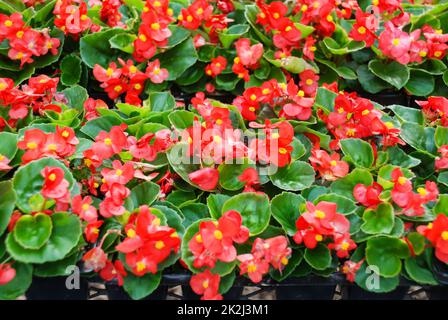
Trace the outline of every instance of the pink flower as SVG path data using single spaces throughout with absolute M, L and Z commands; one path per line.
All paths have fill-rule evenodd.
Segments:
M 168 70 L 164 68 L 160 68 L 160 61 L 157 59 L 152 62 L 148 62 L 146 72 L 153 83 L 161 83 L 165 81 L 168 77 L 169 75 Z
M 90 222 L 94 222 L 98 219 L 97 210 L 94 206 L 90 205 L 92 204 L 92 198 L 89 196 L 87 196 L 83 199 L 81 195 L 76 195 L 72 200 L 72 211 L 76 214 L 80 216 L 80 218 L 90 223 Z
M 392 59 L 393 59 L 402 64 L 406 64 L 409 63 L 410 59 L 409 51 L 411 46 L 412 39 L 410 35 L 396 27 L 391 23 L 385 23 L 385 30 L 380 34 L 379 39 L 379 48 L 383 54 Z
M 263 54 L 263 45 L 260 43 L 250 46 L 250 39 L 242 38 L 235 42 L 235 45 L 237 52 L 238 57 L 241 63 L 245 66 L 251 66 L 256 65 Z

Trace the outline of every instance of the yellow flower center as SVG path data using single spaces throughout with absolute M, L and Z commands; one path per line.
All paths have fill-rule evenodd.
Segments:
M 258 97 L 254 94 L 253 93 L 250 97 L 250 100 L 255 101 L 257 98 Z
M 363 26 L 362 26 L 358 28 L 358 33 L 361 34 L 365 34 L 366 32 L 366 28 Z
M 215 229 L 214 234 L 215 239 L 220 240 L 223 238 L 223 235 L 221 231 L 220 230 L 216 230 Z
M 6 20 L 4 23 L 5 26 L 7 27 L 11 27 L 13 24 L 14 23 L 10 20 Z
M 138 263 L 137 261 L 136 268 L 138 272 L 140 272 L 144 270 L 145 270 L 146 266 L 146 265 L 143 261 L 139 261 Z
M 252 273 L 256 272 L 257 268 L 257 266 L 253 263 L 249 263 L 247 269 L 248 273 Z
M 282 154 L 286 154 L 287 152 L 288 151 L 284 148 L 279 148 L 279 153 Z
M 398 183 L 401 185 L 403 185 L 408 181 L 407 178 L 406 178 L 402 176 L 398 178 Z
M 280 14 L 276 12 L 273 14 L 274 19 L 276 19 L 280 18 Z
M 163 249 L 165 246 L 164 242 L 160 240 L 161 241 L 157 241 L 155 245 L 155 248 L 159 250 Z
M 427 52 L 425 51 L 420 51 L 419 54 L 420 57 L 426 57 L 427 56 Z
M 201 243 L 203 242 L 202 236 L 199 234 L 195 237 L 196 242 Z
M 160 24 L 156 22 L 157 23 L 153 23 L 151 24 L 151 28 L 154 30 L 159 30 L 160 28 Z
M 65 130 L 61 133 L 62 137 L 67 138 L 69 137 L 70 133 L 67 131 Z
M 112 76 L 114 70 L 112 68 L 108 68 L 106 71 L 106 75 L 109 77 Z
M 367 109 L 366 109 L 362 111 L 362 115 L 365 116 L 369 114 L 371 112 Z
M 297 94 L 297 96 L 304 97 L 305 94 L 303 90 L 299 90 Z
M 308 6 L 304 4 L 304 5 L 301 6 L 301 11 L 303 12 L 307 11 L 308 7 Z
M 51 181 L 55 181 L 57 177 L 56 174 L 53 173 L 49 175 L 48 179 Z
M 426 196 L 428 193 L 426 189 L 422 187 L 418 187 L 420 188 L 417 188 L 417 192 L 422 196 Z
M 50 144 L 47 146 L 47 150 L 51 151 L 55 151 L 57 150 L 57 146 L 54 144 Z
M 330 15 L 329 14 L 326 18 L 326 19 L 328 22 L 332 22 L 333 21 L 333 17 Z
M 333 160 L 330 162 L 331 167 L 332 166 L 336 166 L 337 165 L 337 161 Z
M 316 210 L 315 212 L 315 216 L 320 219 L 322 219 L 326 217 L 326 216 L 325 212 L 324 212 L 320 210 Z
M 435 51 L 434 56 L 438 58 L 442 56 L 442 51 Z
M 210 281 L 207 280 L 203 281 L 202 285 L 204 289 L 207 289 L 209 286 L 209 282 Z
M 139 38 L 142 42 L 146 42 L 147 41 L 147 37 L 143 34 L 141 34 L 140 33 Z
M 285 29 L 286 32 L 288 32 L 292 30 L 292 27 L 291 26 L 287 26 Z
M 199 15 L 203 14 L 204 11 L 203 8 L 198 8 L 200 9 L 197 9 L 196 13 Z
M 285 257 L 284 256 L 281 260 L 281 262 L 283 265 L 287 265 L 289 262 L 289 260 Z
M 18 38 L 22 38 L 24 34 L 24 32 L 23 31 L 19 31 L 16 33 L 16 37 Z
M 308 79 L 304 82 L 309 86 L 313 84 L 313 80 L 312 79 Z
M 344 250 L 348 250 L 349 246 L 350 246 L 348 242 L 344 241 L 341 245 L 341 249 Z
M 84 211 L 87 211 L 89 208 L 90 207 L 89 204 L 85 203 L 87 204 L 83 204 L 82 206 L 82 210 Z
M 115 173 L 117 177 L 118 176 L 120 176 L 124 173 L 123 172 L 121 169 L 117 169 Z
M 441 235 L 443 240 L 448 241 L 448 231 L 443 231 Z
M 127 232 L 127 237 L 132 238 L 136 236 L 136 231 L 133 229 L 129 229 Z
M 221 125 L 223 123 L 222 119 L 217 119 L 216 122 L 217 125 Z
M 192 22 L 193 20 L 193 18 L 190 14 L 189 16 L 188 14 L 187 19 L 188 22 Z
M 120 85 L 118 85 L 114 87 L 114 91 L 119 92 L 122 90 L 122 86 Z
M 400 39 L 396 38 L 395 37 L 392 41 L 392 43 L 394 46 L 398 46 L 400 43 Z
M 104 143 L 107 145 L 112 145 L 112 140 L 110 138 L 106 138 L 105 140 L 104 138 Z
M 323 240 L 323 236 L 319 234 L 315 236 L 315 239 L 317 242 L 321 242 Z
M 139 90 L 143 87 L 139 84 L 135 84 L 134 87 L 136 90 Z

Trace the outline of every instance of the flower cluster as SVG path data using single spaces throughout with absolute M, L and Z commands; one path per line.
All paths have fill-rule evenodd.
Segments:
M 309 160 L 315 170 L 317 170 L 322 178 L 323 180 L 333 181 L 343 177 L 347 175 L 349 171 L 349 165 L 344 161 L 340 160 L 340 153 L 335 152 L 330 156 L 327 151 L 319 148 L 312 148 Z
M 47 199 L 51 199 L 56 201 L 56 206 L 57 210 L 63 211 L 68 209 L 68 205 L 70 201 L 69 183 L 64 177 L 65 174 L 63 169 L 59 167 L 45 167 L 41 172 L 41 174 L 44 179 L 43 188 L 42 186 L 41 194 Z
M 177 253 L 180 246 L 180 239 L 174 228 L 162 225 L 161 220 L 146 206 L 142 206 L 138 208 L 137 212 L 131 215 L 125 227 L 126 237 L 116 248 L 119 252 L 126 254 L 126 263 L 132 270 L 135 275 L 141 276 L 149 272 L 155 274 L 158 270 L 158 265 L 168 258 L 172 252 Z
M 26 131 L 23 137 L 23 140 L 19 141 L 17 145 L 19 149 L 26 150 L 22 157 L 22 163 L 25 164 L 31 161 L 46 157 L 52 157 L 58 159 L 64 159 L 74 154 L 79 141 L 73 129 L 69 127 L 61 127 L 57 126 L 55 132 L 46 133 L 40 129 L 31 129 Z
M 168 26 L 174 19 L 172 18 L 173 12 L 171 8 L 169 8 L 169 0 L 147 0 L 143 9 L 141 17 L 142 22 L 139 28 L 137 37 L 133 44 L 134 48 L 133 55 L 134 59 L 138 62 L 143 62 L 153 57 L 156 53 L 158 47 L 162 47 L 168 45 L 168 39 L 172 34 Z
M 306 207 L 307 211 L 300 215 L 300 216 L 296 222 L 297 231 L 293 238 L 296 243 L 299 244 L 304 243 L 307 248 L 313 249 L 321 242 L 325 240 L 329 237 L 334 241 L 328 244 L 328 248 L 336 250 L 337 257 L 342 258 L 348 257 L 350 251 L 356 248 L 356 244 L 350 237 L 349 228 L 350 230 L 350 223 L 345 216 L 337 212 L 336 213 L 337 207 L 336 203 L 321 201 L 317 205 L 307 202 Z
M 439 193 L 436 182 L 430 181 L 426 181 L 425 186 L 417 188 L 417 193 L 413 193 L 413 186 L 411 181 L 403 175 L 403 173 L 400 168 L 395 168 L 392 172 L 391 177 L 394 184 L 391 194 L 392 200 L 402 209 L 401 213 L 407 216 L 422 216 L 425 212 L 423 205 L 436 200 Z
M 28 84 L 25 84 L 20 87 L 14 85 L 13 79 L 7 78 L 0 78 L 0 102 L 1 106 L 0 110 L 2 109 L 7 111 L 8 118 L 3 118 L 0 114 L 0 131 L 7 125 L 14 128 L 17 124 L 19 120 L 25 119 L 30 112 L 42 114 L 47 110 L 51 110 L 57 112 L 61 112 L 61 108 L 59 105 L 53 104 L 53 99 L 56 100 L 60 98 L 57 93 L 58 78 L 51 78 L 45 75 L 39 75 L 28 80 Z
M 210 268 L 214 268 L 217 261 L 226 262 L 233 262 L 237 257 L 237 252 L 234 243 L 243 243 L 249 238 L 249 231 L 246 227 L 242 225 L 242 218 L 239 212 L 233 211 L 227 211 L 219 218 L 217 222 L 213 221 L 204 221 L 200 223 L 198 232 L 193 237 L 188 244 L 190 250 L 194 257 L 193 264 L 195 268 L 200 268 L 206 266 Z
M 250 279 L 255 283 L 260 282 L 265 274 L 269 272 L 270 265 L 281 273 L 284 268 L 288 263 L 292 252 L 292 250 L 288 245 L 288 240 L 284 235 L 266 239 L 258 238 L 254 241 L 251 252 L 246 254 L 238 255 L 237 259 L 240 263 L 240 274 L 247 274 Z
M 219 293 L 220 276 L 217 274 L 213 274 L 208 268 L 204 272 L 193 275 L 190 280 L 190 285 L 193 291 L 198 295 L 202 295 L 201 300 L 222 300 L 222 296 Z
M 263 45 L 260 43 L 252 45 L 250 39 L 246 38 L 240 38 L 235 44 L 237 55 L 234 60 L 232 71 L 240 78 L 244 79 L 245 82 L 250 81 L 249 70 L 256 70 L 259 66 L 259 61 L 263 54 Z
M 382 136 L 382 144 L 384 148 L 398 144 L 405 144 L 399 137 L 400 130 L 394 127 L 393 122 L 383 122 L 382 118 L 382 114 L 379 110 L 375 109 L 371 101 L 367 99 L 359 97 L 356 93 L 342 93 L 338 94 L 335 100 L 334 110 L 327 115 L 322 112 L 319 113 L 321 119 L 325 122 L 328 129 L 335 138 L 331 143 L 332 149 L 338 149 L 339 139 L 352 138 L 361 138 L 366 139 L 375 136 Z
M 24 64 L 34 62 L 34 58 L 44 56 L 50 53 L 55 56 L 58 52 L 58 48 L 60 45 L 60 40 L 57 38 L 52 38 L 49 34 L 48 29 L 36 30 L 25 24 L 22 15 L 19 13 L 14 13 L 9 16 L 4 14 L 0 14 L 0 43 L 8 39 L 8 57 L 12 60 L 19 60 L 21 69 Z
M 110 63 L 109 68 L 104 68 L 97 64 L 94 66 L 93 73 L 96 79 L 101 82 L 101 86 L 107 93 L 110 99 L 115 100 L 123 94 L 126 93 L 125 98 L 126 103 L 137 105 L 141 105 L 141 100 L 139 96 L 143 91 L 145 86 L 145 82 L 148 78 L 154 83 L 162 83 L 168 76 L 168 70 L 160 68 L 160 64 L 158 59 L 152 62 L 149 62 L 145 71 L 145 72 L 140 71 L 134 64 L 132 60 L 124 61 L 119 58 L 119 63 L 121 64 L 121 68 L 114 62 Z
M 416 101 L 417 104 L 422 107 L 422 111 L 426 119 L 431 125 L 434 124 L 436 125 L 439 124 L 443 126 L 448 127 L 448 99 L 444 97 L 431 96 L 425 101 Z
M 444 214 L 438 214 L 435 220 L 427 225 L 422 225 L 417 228 L 418 232 L 425 236 L 431 243 L 435 248 L 435 254 L 438 259 L 444 263 L 448 263 L 448 217 Z
M 53 13 L 55 16 L 54 24 L 67 35 L 71 35 L 76 39 L 78 39 L 80 34 L 87 30 L 92 26 L 92 22 L 87 13 L 87 6 L 86 2 L 81 1 L 69 0 L 58 0 L 54 8 Z

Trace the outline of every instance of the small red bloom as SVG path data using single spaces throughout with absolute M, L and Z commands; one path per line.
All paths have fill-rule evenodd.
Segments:
M 193 183 L 197 185 L 202 189 L 208 191 L 215 189 L 216 185 L 218 184 L 219 176 L 219 172 L 217 169 L 211 168 L 204 168 L 199 170 L 198 170 L 189 174 L 189 178 Z
M 97 241 L 100 231 L 99 227 L 100 228 L 104 222 L 103 220 L 97 220 L 99 221 L 92 222 L 87 225 L 84 232 L 86 240 L 90 243 L 94 243 Z
M 424 235 L 432 244 L 435 248 L 435 254 L 438 259 L 444 263 L 448 263 L 448 217 L 443 214 L 438 214 L 435 220 L 431 223 L 426 226 L 420 226 L 417 228 L 418 232 Z
M 382 203 L 382 201 L 379 197 L 383 190 L 382 186 L 375 182 L 370 186 L 366 186 L 362 184 L 357 184 L 353 190 L 353 194 L 354 198 L 364 206 L 370 208 L 376 208 L 378 204 Z
M 220 276 L 217 274 L 213 274 L 208 269 L 203 272 L 192 276 L 190 280 L 190 285 L 193 291 L 198 295 L 202 295 L 201 300 L 222 300 L 222 296 L 219 293 Z
M 56 199 L 63 198 L 68 192 L 69 182 L 64 179 L 64 172 L 62 168 L 58 167 L 45 167 L 41 172 L 41 174 L 44 178 L 44 182 L 43 187 L 41 192 L 43 196 L 47 198 Z
M 169 76 L 168 70 L 164 68 L 160 68 L 160 63 L 158 59 L 155 60 L 151 62 L 150 63 L 149 61 L 146 69 L 146 73 L 147 73 L 151 82 L 156 83 L 161 83 L 165 81 Z
M 227 61 L 224 56 L 219 56 L 217 57 L 212 59 L 210 64 L 206 65 L 205 72 L 208 76 L 215 77 L 223 72 L 222 71 L 226 69 L 227 65 Z
M 116 260 L 114 263 L 109 260 L 106 261 L 106 266 L 102 269 L 100 270 L 99 274 L 102 279 L 106 281 L 112 281 L 113 279 L 117 279 L 119 287 L 120 286 L 122 286 L 124 282 L 123 277 L 127 277 L 127 273 L 123 264 L 120 260 Z
M 345 261 L 343 266 L 341 269 L 341 270 L 346 276 L 347 281 L 352 282 L 356 281 L 355 280 L 357 271 L 359 270 L 364 261 L 364 258 L 362 261 L 356 262 L 349 260 Z
M 86 253 L 84 255 L 82 259 L 84 261 L 84 265 L 86 269 L 90 269 L 95 271 L 96 272 L 100 271 L 102 269 L 106 266 L 107 258 L 107 256 L 105 252 L 99 247 L 94 247 Z
M 13 268 L 12 267 L 10 263 L 3 263 L 5 264 L 0 264 L 0 285 L 5 285 L 10 282 L 15 278 L 16 274 L 16 270 Z
M 325 150 L 313 148 L 311 151 L 311 156 L 309 159 L 314 169 L 318 171 L 322 178 L 329 181 L 333 181 L 343 177 L 347 175 L 349 171 L 349 165 L 344 161 L 340 160 L 340 156 L 338 153 L 334 153 L 330 156 Z
M 237 51 L 237 55 L 240 61 L 244 66 L 249 67 L 255 67 L 263 54 L 263 45 L 260 43 L 250 46 L 250 39 L 246 38 L 242 38 L 235 42 L 235 46 Z
M 77 195 L 73 197 L 72 202 L 72 209 L 73 213 L 77 214 L 81 219 L 86 221 L 90 223 L 96 221 L 98 217 L 97 213 L 97 209 L 93 206 L 91 205 L 92 203 L 92 198 L 89 196 L 84 197 L 84 200 L 81 195 Z

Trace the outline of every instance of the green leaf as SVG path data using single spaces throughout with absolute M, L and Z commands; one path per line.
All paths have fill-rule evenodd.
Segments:
M 306 203 L 306 200 L 300 195 L 293 193 L 288 192 L 284 192 L 277 195 L 272 199 L 271 203 L 271 207 L 272 215 L 287 233 L 289 236 L 293 236 L 296 233 L 297 229 L 295 224 L 300 215 L 300 211 L 299 208 Z
M 443 79 L 443 81 L 447 87 L 448 85 L 448 70 L 443 73 L 443 77 L 442 77 Z
M 337 212 L 341 213 L 345 215 L 348 215 L 356 211 L 357 207 L 355 203 L 355 202 L 350 199 L 340 195 L 334 194 L 327 194 L 329 193 L 318 196 L 312 203 L 317 204 L 322 201 L 332 202 L 337 204 Z
M 390 84 L 379 78 L 373 73 L 370 71 L 367 65 L 360 65 L 356 71 L 358 78 L 358 80 L 364 90 L 370 93 L 375 94 L 385 90 L 392 87 Z
M 242 175 L 245 170 L 249 168 L 255 168 L 255 164 L 250 164 L 248 160 L 244 160 L 245 163 L 239 164 L 230 164 L 232 163 L 227 164 L 224 162 L 218 166 L 219 174 L 219 183 L 224 189 L 234 191 L 242 189 L 246 183 L 239 180 L 239 176 Z
M 416 123 L 420 125 L 424 125 L 424 119 L 422 111 L 418 109 L 406 107 L 399 105 L 389 105 L 391 106 L 386 107 L 394 112 L 394 113 L 400 121 L 401 122 L 409 122 Z
M 432 75 L 440 75 L 444 74 L 445 70 L 447 70 L 447 66 L 440 60 L 434 59 L 426 59 L 422 64 L 415 66 L 411 69 L 416 70 Z
M 114 117 L 110 116 L 102 116 L 89 121 L 79 130 L 94 140 L 101 131 L 110 132 L 111 128 L 114 126 L 119 126 L 121 123 L 121 121 Z
M 362 218 L 364 222 L 361 227 L 362 231 L 368 234 L 381 234 L 379 233 L 389 234 L 392 230 L 394 226 L 394 213 L 392 205 L 385 203 L 381 203 L 375 210 L 371 209 L 366 209 L 364 213 Z
M 31 215 L 24 215 L 17 221 L 13 232 L 15 241 L 21 246 L 27 249 L 32 249 L 37 250 L 44 246 L 49 239 L 51 235 L 53 226 L 50 216 L 45 214 L 39 213 L 33 216 Z
M 385 278 L 376 273 L 376 267 L 370 267 L 364 262 L 356 274 L 355 282 L 359 286 L 365 290 L 370 292 L 381 293 L 389 292 L 394 290 L 398 285 L 400 281 L 400 277 L 398 276 Z
M 193 113 L 188 111 L 182 110 L 178 110 L 171 113 L 170 113 L 168 117 L 172 125 L 177 129 L 186 129 L 193 126 L 193 124 L 195 117 L 198 117 Z
M 337 73 L 338 75 L 339 76 L 345 79 L 350 80 L 356 80 L 357 76 L 355 72 L 351 69 L 345 66 L 336 66 L 333 62 L 322 59 L 314 59 L 318 62 L 326 66 Z
M 1 181 L 0 184 L 0 237 L 6 229 L 8 225 L 15 206 L 16 199 L 16 195 L 13 189 L 11 181 Z
M 304 256 L 305 260 L 309 265 L 315 269 L 320 270 L 324 270 L 330 267 L 332 258 L 331 257 L 331 253 L 327 246 L 324 244 L 320 243 L 313 249 L 309 249 L 308 247 L 305 251 L 305 255 Z
M 439 285 L 426 263 L 425 259 L 422 257 L 408 257 L 404 262 L 405 269 L 410 278 L 420 284 L 425 285 Z
M 185 218 L 183 222 L 183 225 L 187 227 L 190 225 L 194 222 L 205 218 L 209 218 L 210 217 L 209 210 L 207 206 L 207 205 L 200 203 L 191 203 L 185 205 L 181 207 L 181 210 Z
M 421 234 L 417 232 L 410 232 L 407 236 L 408 241 L 409 241 L 412 246 L 413 252 L 415 255 L 419 255 L 423 253 L 425 249 L 426 244 L 425 237 Z
M 316 94 L 315 104 L 322 108 L 326 111 L 329 112 L 334 110 L 335 99 L 337 96 L 337 94 L 325 88 L 321 87 L 319 87 Z
M 243 24 L 235 24 L 228 28 L 229 29 L 224 29 L 223 32 L 219 32 L 218 35 L 219 39 L 222 44 L 224 48 L 229 48 L 232 44 L 235 41 L 240 38 L 249 31 L 249 25 Z
M 448 127 L 437 126 L 435 133 L 435 143 L 437 147 L 438 148 L 439 148 L 445 145 L 448 145 Z
M 194 191 L 193 191 L 174 190 L 167 196 L 167 200 L 173 204 L 179 207 L 188 203 L 194 202 L 196 199 L 196 195 Z
M 8 283 L 4 285 L 0 285 L 0 300 L 13 300 L 24 294 L 28 289 L 32 282 L 33 269 L 31 265 L 27 264 L 18 263 L 14 263 L 12 267 L 16 270 L 16 275 L 13 280 Z
M 176 102 L 174 98 L 170 92 L 151 92 L 149 95 L 148 100 L 149 98 L 149 104 L 152 112 L 157 112 L 168 111 L 174 109 Z
M 295 161 L 290 164 L 286 166 L 279 168 L 275 174 L 269 176 L 272 183 L 276 186 L 284 190 L 293 191 L 297 191 L 302 190 L 311 186 L 315 179 L 315 173 L 311 165 L 305 162 L 301 161 Z
M 161 279 L 161 273 L 154 274 L 148 273 L 140 277 L 136 276 L 130 272 L 128 274 L 124 279 L 123 288 L 129 295 L 132 299 L 137 300 L 143 299 L 149 295 L 157 289 L 160 283 Z
M 291 56 L 279 59 L 274 58 L 274 52 L 269 51 L 264 54 L 264 58 L 277 68 L 282 68 L 294 74 L 298 74 L 308 69 L 312 70 L 315 72 L 317 72 L 316 68 L 311 65 L 305 60 L 302 58 Z
M 74 86 L 64 89 L 62 92 L 67 100 L 68 100 L 68 106 L 77 110 L 82 111 L 84 110 L 84 103 L 88 98 L 88 94 L 86 89 L 85 88 L 78 85 L 74 85 Z
M 116 61 L 120 54 L 120 50 L 112 49 L 109 40 L 115 36 L 127 33 L 126 31 L 121 28 L 114 28 L 110 29 L 106 29 L 102 31 L 86 35 L 80 39 L 80 53 L 81 57 L 85 64 L 91 68 L 98 64 L 104 68 L 107 68 L 110 62 Z
M 215 194 L 211 193 L 207 198 L 207 205 L 209 209 L 211 217 L 215 219 L 217 219 L 221 216 L 222 208 L 225 202 L 231 197 L 223 194 Z
M 126 53 L 131 54 L 134 52 L 134 48 L 133 44 L 137 37 L 136 35 L 124 33 L 120 33 L 113 36 L 109 39 L 109 43 L 111 47 L 112 48 L 117 49 Z
M 368 65 L 369 70 L 378 77 L 390 84 L 394 86 L 395 88 L 399 89 L 403 88 L 408 81 L 410 76 L 410 72 L 407 66 L 394 61 L 387 63 L 380 60 L 371 60 Z
M 60 78 L 62 83 L 66 86 L 70 86 L 78 83 L 80 80 L 82 70 L 81 65 L 82 61 L 77 55 L 71 54 L 73 55 L 68 55 L 63 58 L 61 62 L 61 76 Z
M 435 144 L 434 138 L 435 134 L 435 129 L 431 127 L 424 127 L 414 123 L 407 122 L 402 124 L 400 133 L 400 137 L 407 143 L 417 150 L 434 157 L 437 151 Z
M 363 49 L 365 47 L 365 43 L 363 41 L 357 42 L 359 41 L 350 41 L 346 44 L 345 45 L 341 45 L 333 39 L 328 37 L 326 37 L 322 42 L 325 46 L 332 54 L 337 55 L 343 55 Z
M 80 253 L 76 252 L 70 255 L 64 259 L 52 262 L 48 262 L 43 264 L 38 264 L 34 265 L 33 273 L 35 276 L 42 277 L 70 276 L 70 270 L 72 269 L 68 268 L 77 264 L 79 259 L 79 254 Z
M 41 192 L 44 181 L 44 177 L 41 175 L 41 171 L 48 166 L 59 167 L 63 169 L 64 173 L 64 177 L 69 183 L 69 191 L 73 187 L 75 181 L 69 169 L 61 162 L 53 158 L 48 157 L 33 161 L 19 168 L 15 173 L 13 179 L 13 187 L 17 197 L 16 205 L 20 208 L 22 212 L 29 213 L 33 211 L 29 203 L 31 197 Z
M 413 95 L 416 96 L 426 96 L 430 94 L 434 89 L 435 84 L 435 80 L 433 76 L 425 72 L 418 70 L 410 70 L 410 76 L 409 81 L 405 84 L 405 89 Z
M 353 190 L 356 185 L 360 183 L 366 185 L 370 185 L 374 182 L 372 176 L 369 171 L 365 170 L 366 169 L 355 168 L 353 171 L 344 177 L 333 182 L 330 187 L 331 191 L 338 194 L 350 199 L 355 200 L 353 196 Z
M 393 165 L 400 166 L 403 168 L 411 168 L 416 166 L 420 164 L 421 160 L 408 155 L 408 154 L 398 147 L 394 146 L 395 147 L 389 147 L 387 150 L 389 157 L 389 162 Z
M 7 236 L 6 243 L 7 250 L 14 259 L 21 262 L 30 263 L 42 263 L 61 260 L 76 246 L 82 233 L 80 220 L 76 215 L 65 213 L 54 213 L 51 217 L 53 225 L 53 230 L 50 237 L 44 246 L 37 250 L 27 249 L 23 248 L 20 244 L 16 242 L 12 233 Z
M 191 66 L 197 61 L 198 57 L 195 47 L 191 38 L 189 38 L 178 45 L 167 51 L 157 56 L 159 59 L 161 67 L 167 69 L 169 73 L 168 81 L 175 80 L 180 76 Z
M 437 180 L 438 182 L 443 184 L 448 187 L 448 171 L 444 171 L 446 172 L 441 172 L 439 175 Z
M 249 192 L 236 195 L 226 201 L 223 206 L 222 213 L 232 210 L 238 211 L 241 215 L 243 220 L 243 225 L 249 229 L 251 236 L 257 235 L 265 230 L 269 223 L 271 213 L 270 210 L 268 195 Z
M 349 138 L 351 139 L 344 139 L 340 141 L 342 152 L 352 160 L 355 165 L 359 167 L 370 168 L 373 164 L 374 160 L 373 149 L 369 143 L 359 139 Z
M 204 219 L 193 222 L 187 229 L 184 236 L 182 239 L 181 249 L 182 255 L 182 259 L 191 271 L 195 273 L 199 273 L 203 271 L 207 268 L 213 273 L 222 276 L 226 275 L 232 272 L 236 264 L 236 260 L 230 263 L 225 263 L 218 260 L 214 268 L 203 267 L 198 269 L 193 266 L 194 257 L 191 251 L 188 246 L 189 243 L 198 232 L 200 223 L 206 221 L 214 221 L 211 219 Z
M 385 236 L 379 236 L 381 237 L 372 238 L 367 241 L 366 252 L 366 259 L 369 265 L 377 267 L 380 275 L 387 278 L 391 278 L 399 275 L 402 266 L 401 259 L 407 258 L 410 254 L 408 246 L 404 241 L 399 239 Z
M 147 205 L 149 206 L 156 200 L 159 195 L 160 191 L 160 186 L 150 181 L 145 181 L 131 189 L 130 200 L 132 201 L 133 207 L 131 210 L 143 205 Z
M 448 215 L 448 194 L 440 194 L 437 202 L 433 209 L 433 212 L 436 214 L 443 214 Z
M 169 49 L 175 46 L 184 41 L 191 35 L 190 31 L 183 28 L 179 26 L 173 25 L 169 25 L 168 27 L 172 33 L 170 37 L 168 39 L 168 44 L 164 47 L 162 48 L 166 49 Z

